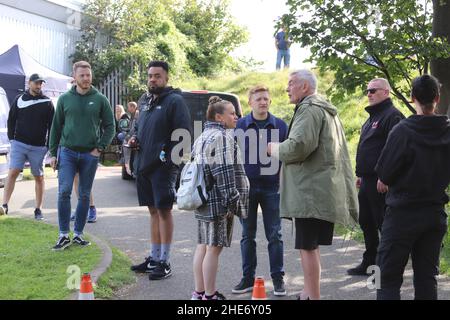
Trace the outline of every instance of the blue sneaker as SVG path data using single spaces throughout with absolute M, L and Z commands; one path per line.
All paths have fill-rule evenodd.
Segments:
M 91 207 L 89 208 L 88 217 L 88 221 L 86 222 L 91 223 L 95 223 L 97 220 L 96 208 L 95 207 Z

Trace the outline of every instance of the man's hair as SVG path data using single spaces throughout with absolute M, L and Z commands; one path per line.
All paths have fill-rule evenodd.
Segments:
M 260 92 L 265 92 L 270 93 L 269 90 L 269 88 L 262 85 L 259 85 L 252 88 L 248 91 L 248 95 L 249 101 L 253 95 Z
M 412 83 L 411 97 L 415 98 L 424 108 L 422 109 L 425 111 L 433 111 L 434 107 L 434 101 L 436 97 L 440 95 L 440 84 L 437 78 L 431 75 L 426 74 L 415 78 Z
M 224 100 L 217 96 L 211 96 L 209 99 L 209 103 L 207 111 L 207 120 L 210 121 L 216 121 L 215 118 L 216 114 L 223 114 L 225 109 L 225 106 L 232 103 L 230 101 Z
M 147 69 L 150 69 L 152 67 L 160 67 L 166 71 L 168 74 L 169 72 L 169 64 L 167 62 L 159 60 L 153 60 L 155 61 L 150 61 L 150 63 L 148 65 Z
M 73 64 L 73 73 L 75 74 L 77 70 L 77 69 L 81 68 L 85 68 L 92 69 L 91 65 L 88 62 L 84 61 L 79 61 Z
M 390 91 L 391 91 L 391 87 L 389 81 L 387 79 L 383 78 L 375 78 L 370 81 L 370 82 L 374 81 L 381 82 L 384 87 L 383 89 L 385 88 Z
M 316 77 L 312 71 L 304 69 L 302 69 L 290 73 L 290 76 L 294 76 L 298 79 L 304 80 L 308 82 L 310 86 L 310 87 L 315 93 L 317 90 L 317 84 L 318 82 Z

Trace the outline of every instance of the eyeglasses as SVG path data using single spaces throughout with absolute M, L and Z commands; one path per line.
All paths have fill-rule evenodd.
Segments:
M 366 89 L 365 92 L 367 94 L 373 94 L 377 91 L 380 90 L 384 90 L 386 89 L 378 88 L 373 88 L 369 89 Z

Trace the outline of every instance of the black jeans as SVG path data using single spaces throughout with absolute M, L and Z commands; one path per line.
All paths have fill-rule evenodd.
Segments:
M 363 232 L 364 236 L 366 250 L 363 256 L 363 265 L 368 266 L 373 265 L 375 262 L 379 240 L 379 232 L 381 229 L 385 212 L 385 195 L 377 192 L 377 176 L 365 176 L 361 178 L 361 184 L 358 196 L 360 209 L 359 218 L 359 223 Z
M 400 300 L 400 289 L 403 282 L 403 275 L 405 267 L 411 254 L 414 277 L 415 300 L 437 300 L 437 282 L 436 277 L 439 273 L 439 257 L 443 238 L 447 230 L 447 217 L 444 208 L 418 208 L 407 210 L 403 209 L 387 208 L 382 230 L 380 244 L 378 249 L 377 262 L 381 272 L 381 280 L 380 287 L 377 291 L 377 300 Z

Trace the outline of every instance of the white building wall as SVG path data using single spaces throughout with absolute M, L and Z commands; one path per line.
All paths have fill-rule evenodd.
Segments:
M 70 75 L 71 71 L 71 63 L 69 56 L 74 52 L 76 41 L 80 39 L 80 35 L 79 31 L 69 24 L 44 17 L 44 16 L 26 12 L 6 5 L 0 4 L 0 28 L 1 32 L 0 43 L 0 53 L 4 52 L 14 45 L 17 44 L 40 63 L 49 68 L 57 72 Z M 67 17 L 68 21 L 73 19 L 74 10 L 67 9 Z

